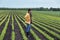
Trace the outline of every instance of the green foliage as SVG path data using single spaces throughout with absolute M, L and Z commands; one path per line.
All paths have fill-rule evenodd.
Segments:
M 8 25 L 10 19 L 10 15 L 8 19 L 8 20 L 5 25 L 4 30 L 3 28 L 2 32 L 0 36 L 0 40 L 3 40 L 4 36 L 5 36 Z
M 59 39 L 60 40 L 60 33 L 59 35 L 60 31 L 60 11 L 38 11 L 34 10 L 36 11 L 32 10 L 32 19 L 33 23 L 32 24 L 31 23 L 32 27 L 33 28 L 38 32 L 42 34 L 46 39 L 51 40 L 55 40 L 55 38 Z M 23 39 L 26 40 L 28 40 L 28 38 L 27 38 L 23 28 L 21 25 L 21 22 L 20 24 L 19 20 L 26 26 L 25 22 L 23 21 L 25 21 L 24 17 L 27 12 L 26 10 L 0 10 L 0 28 L 2 24 L 7 20 L 7 21 L 1 33 L 0 34 L 0 40 L 3 40 L 5 36 L 7 29 L 10 18 L 11 16 L 12 18 L 11 22 L 12 20 L 12 26 L 11 24 L 12 27 L 11 40 L 15 40 L 16 34 L 15 36 L 14 25 L 14 20 L 16 20 L 17 23 L 19 28 L 21 31 L 20 31 Z M 32 30 L 34 29 L 31 29 L 30 32 L 34 38 L 36 40 L 41 40 L 41 38 L 37 35 L 39 34 L 37 34 Z M 45 10 L 47 10 L 46 8 Z M 16 19 L 14 19 L 14 18 L 15 18 Z M 48 35 L 48 33 L 49 33 L 49 34 Z

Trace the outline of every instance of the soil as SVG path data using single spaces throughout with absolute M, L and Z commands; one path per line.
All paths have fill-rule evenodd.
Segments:
M 41 37 L 41 40 L 49 40 L 45 38 L 44 35 L 43 35 L 37 31 L 37 30 L 32 27 L 31 27 L 36 34 L 37 34 L 40 39 Z
M 9 21 L 7 30 L 5 35 L 4 40 L 11 40 L 11 36 L 12 30 L 12 24 L 11 26 L 12 22 L 12 17 L 10 15 L 10 21 Z
M 7 18 L 4 22 L 0 27 L 0 35 L 4 27 L 6 22 L 7 22 L 8 16 Z
M 16 34 L 15 40 L 23 40 L 22 37 L 22 35 L 21 35 L 19 27 L 14 17 L 14 26 L 15 36 Z
M 60 34 L 60 32 L 58 32 L 54 30 L 45 26 L 45 25 L 42 25 L 43 26 L 56 33 L 55 33 Z M 45 23 L 44 24 L 48 25 L 48 24 Z M 50 27 L 51 25 L 49 25 Z M 41 22 L 40 22 L 41 23 Z M 43 23 L 43 22 L 42 23 Z M 41 24 L 40 24 L 41 25 Z M 53 27 L 53 26 L 52 26 Z
M 26 28 L 25 25 L 17 18 L 21 25 L 25 32 Z M 31 36 L 27 38 L 30 40 L 35 40 L 31 33 L 29 35 Z M 26 32 L 24 33 L 26 34 Z M 28 35 L 26 35 L 26 36 L 27 36 Z
M 53 40 L 60 40 L 58 38 L 54 36 L 50 33 L 45 30 L 37 25 L 33 23 L 33 24 L 39 28 L 46 33 L 53 38 L 55 39 Z
M 12 25 L 11 24 L 12 24 L 12 16 L 10 16 L 10 19 L 8 24 L 8 27 L 5 35 L 3 40 L 11 40 L 11 33 L 12 33 L 12 31 L 14 31 L 15 32 L 15 40 L 23 40 L 22 36 L 21 31 L 14 17 L 14 30 L 12 30 Z M 31 29 L 37 34 L 38 37 L 41 38 L 41 40 L 49 40 L 44 35 L 38 32 L 36 29 L 33 28 L 31 25 Z M 50 36 L 55 39 L 54 40 L 60 40 L 56 37 L 49 33 L 48 31 L 47 31 L 37 25 L 36 24 L 32 23 L 34 25 L 49 35 Z M 22 28 L 23 28 L 26 35 L 26 32 L 25 31 L 26 29 L 25 25 L 21 22 L 21 20 L 24 21 L 24 20 L 20 17 L 21 20 L 20 20 L 16 17 L 18 20 Z M 4 23 L 0 26 L 0 35 L 5 25 L 6 22 L 7 22 L 8 16 Z M 30 37 L 27 37 L 29 40 L 35 40 L 35 38 L 32 36 L 32 34 L 30 33 Z M 57 32 L 59 34 L 58 32 L 49 28 L 48 29 L 52 30 L 52 31 Z M 47 27 L 46 28 L 47 28 Z M 27 35 L 26 36 L 27 36 Z

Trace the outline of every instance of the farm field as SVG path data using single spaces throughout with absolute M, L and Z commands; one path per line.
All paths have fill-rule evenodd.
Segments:
M 32 11 L 32 17 L 33 23 L 31 24 L 30 37 L 27 37 L 25 32 L 26 26 L 25 22 L 24 19 L 25 21 L 24 17 L 27 11 L 23 10 L 0 10 L 0 40 L 60 40 L 60 11 Z

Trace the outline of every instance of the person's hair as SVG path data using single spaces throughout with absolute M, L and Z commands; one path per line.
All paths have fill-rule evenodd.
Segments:
M 30 9 L 28 9 L 28 12 L 32 10 Z

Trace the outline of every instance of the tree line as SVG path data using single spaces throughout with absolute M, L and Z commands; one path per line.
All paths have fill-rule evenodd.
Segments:
M 53 7 L 49 8 L 39 7 L 41 8 L 31 8 L 32 10 L 43 11 L 60 11 L 60 8 L 51 8 Z M 0 10 L 28 10 L 30 8 L 0 8 Z

